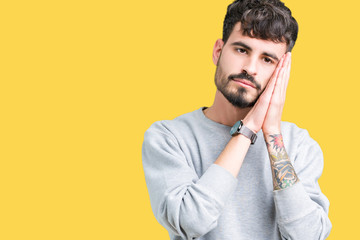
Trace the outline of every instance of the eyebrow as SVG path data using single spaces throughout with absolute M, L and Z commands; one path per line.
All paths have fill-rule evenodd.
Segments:
M 250 51 L 252 51 L 252 48 L 246 44 L 240 41 L 235 42 L 231 43 L 232 46 L 241 46 Z M 263 52 L 262 54 L 266 56 L 270 57 L 277 61 L 279 61 L 278 57 L 274 54 L 273 53 Z

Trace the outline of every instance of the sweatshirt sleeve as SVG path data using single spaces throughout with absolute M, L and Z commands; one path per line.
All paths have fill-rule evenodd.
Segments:
M 283 239 L 289 239 L 298 240 L 302 239 L 306 240 L 325 239 L 329 235 L 332 225 L 328 217 L 329 207 L 329 202 L 325 195 L 321 192 L 318 182 L 318 180 L 322 173 L 324 161 L 323 154 L 319 145 L 311 138 L 306 130 L 303 130 L 302 141 L 300 141 L 294 161 L 294 167 L 300 181 L 291 187 L 281 190 L 274 191 L 274 198 L 277 215 L 277 222 Z
M 161 123 L 157 122 L 150 127 L 145 133 L 142 148 L 142 159 L 146 182 L 150 197 L 151 206 L 154 214 L 159 223 L 167 229 L 170 233 L 180 236 L 184 239 L 195 239 L 205 234 L 216 227 L 218 218 L 220 215 L 226 201 L 235 190 L 238 180 L 223 168 L 213 163 L 199 179 L 194 169 L 189 166 L 185 157 L 174 135 L 165 127 Z

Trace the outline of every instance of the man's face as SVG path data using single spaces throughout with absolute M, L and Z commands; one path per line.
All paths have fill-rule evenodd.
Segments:
M 275 43 L 271 41 L 258 39 L 244 36 L 240 30 L 241 24 L 239 21 L 235 26 L 225 45 L 220 46 L 222 42 L 216 44 L 214 48 L 214 54 L 217 50 L 220 55 L 218 58 L 216 65 L 215 83 L 218 89 L 232 105 L 240 108 L 253 107 L 260 95 L 264 90 L 272 75 L 280 59 L 285 53 L 287 48 L 286 43 Z

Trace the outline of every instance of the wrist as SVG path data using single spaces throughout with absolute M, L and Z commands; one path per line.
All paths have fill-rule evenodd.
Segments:
M 248 143 L 250 145 L 251 143 L 251 139 L 250 139 L 242 134 L 237 134 L 239 135 L 236 135 L 231 138 L 235 139 L 233 140 L 237 142 Z
M 240 135 L 238 134 L 243 135 L 251 140 L 251 144 L 254 144 L 257 138 L 257 137 L 256 133 L 252 130 L 250 129 L 246 126 L 245 125 L 242 120 L 238 120 L 233 126 L 230 131 L 230 134 L 233 136 Z
M 276 153 L 279 150 L 285 150 L 284 145 L 283 138 L 281 132 L 279 133 L 264 133 L 264 139 L 266 143 L 269 153 L 272 152 Z
M 270 143 L 271 142 L 275 140 L 273 139 L 279 139 L 281 138 L 282 140 L 282 136 L 281 132 L 270 132 L 272 133 L 266 132 L 268 133 L 263 132 L 263 136 L 266 143 Z
M 258 133 L 260 129 L 256 128 L 254 124 L 250 121 L 245 118 L 243 121 L 242 119 L 242 121 L 244 125 L 245 126 L 256 134 L 257 133 Z
M 263 125 L 262 129 L 264 136 L 269 135 L 276 135 L 280 134 L 281 136 L 281 129 L 280 125 L 278 126 L 273 126 L 265 128 Z
M 263 133 L 264 137 L 268 137 L 272 135 L 282 135 L 281 131 L 279 130 L 264 131 L 263 129 Z

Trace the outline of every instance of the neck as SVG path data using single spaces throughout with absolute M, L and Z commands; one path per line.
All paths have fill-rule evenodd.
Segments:
M 247 114 L 251 109 L 250 107 L 248 108 L 239 108 L 234 106 L 224 97 L 222 93 L 217 90 L 215 95 L 215 99 L 213 105 L 210 107 L 204 110 L 204 113 L 206 117 L 218 123 L 229 126 L 233 126 L 237 121 L 244 119 Z

